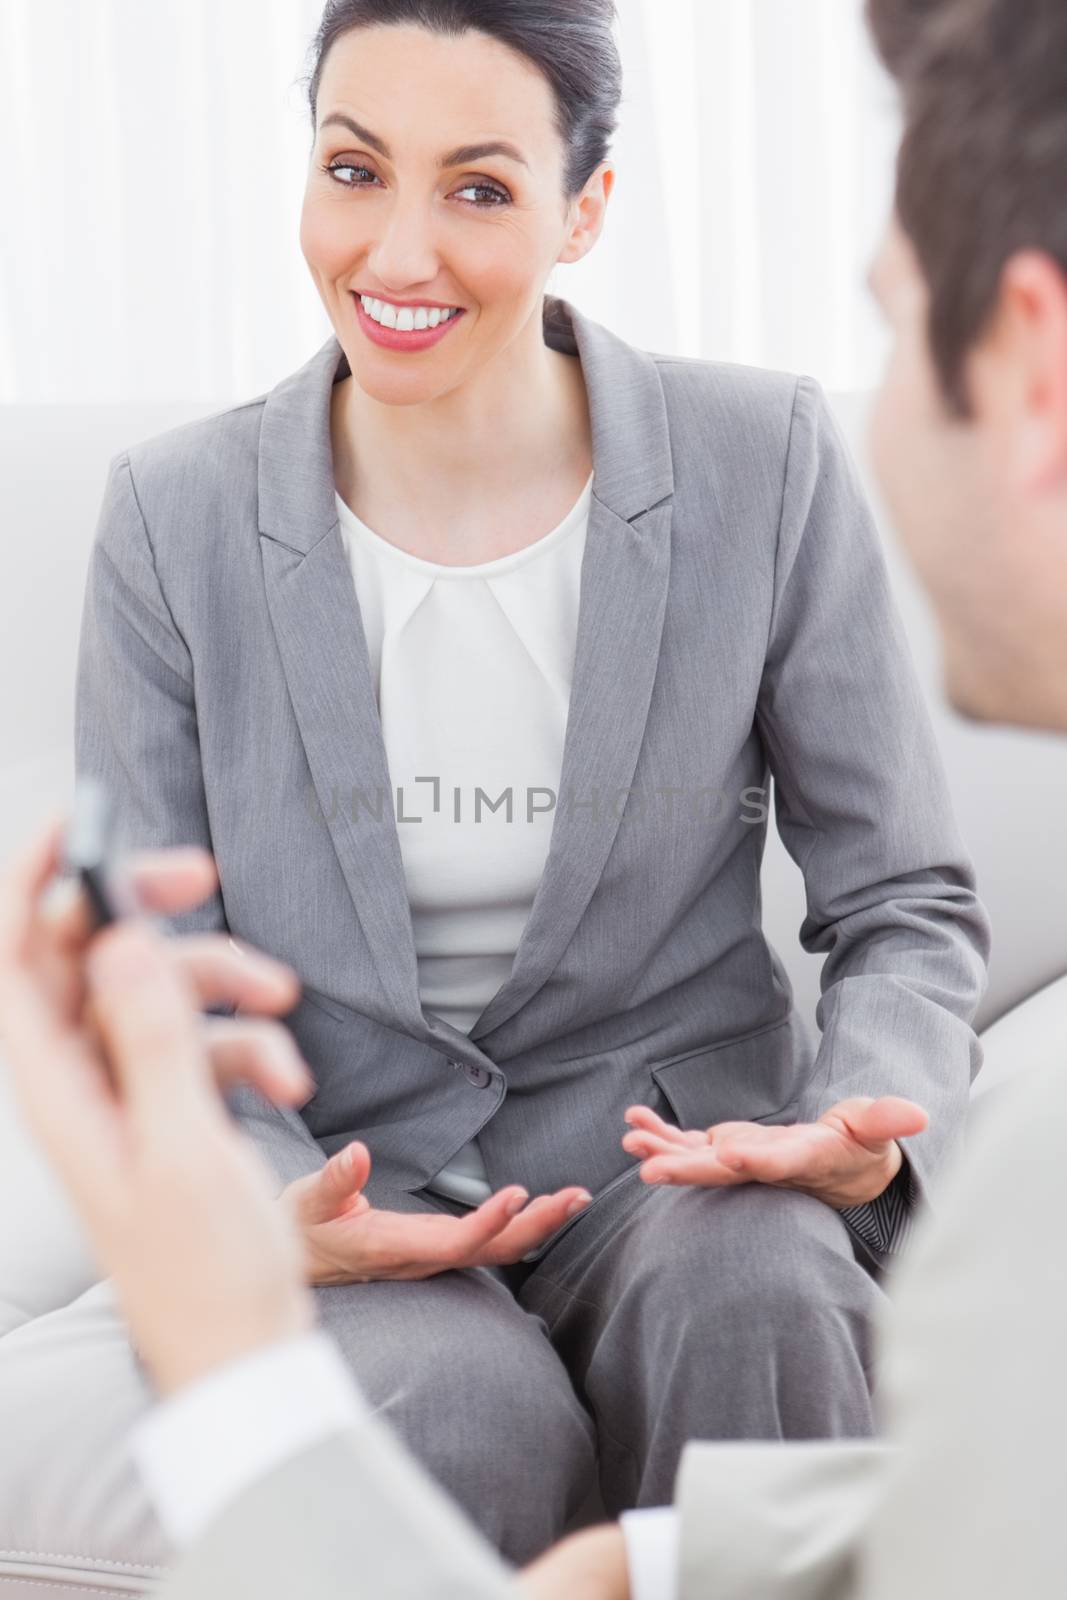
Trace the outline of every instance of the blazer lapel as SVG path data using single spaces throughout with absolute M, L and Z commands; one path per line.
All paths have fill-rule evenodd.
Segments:
M 332 385 L 351 371 L 334 337 L 298 372 L 271 391 L 265 402 L 259 456 L 260 533 L 268 604 L 316 795 L 375 963 L 384 996 L 379 1020 L 471 1056 L 472 1044 L 508 1020 L 536 993 L 554 969 L 598 883 L 617 831 L 641 746 L 657 664 L 668 590 L 673 473 L 664 398 L 654 361 L 554 296 L 545 297 L 545 342 L 580 357 L 589 400 L 594 456 L 593 494 L 582 569 L 576 653 L 558 796 L 546 865 L 509 976 L 466 1035 L 421 1011 L 417 962 L 388 768 L 362 620 L 336 516 L 330 421 Z M 362 790 L 369 804 L 384 796 L 381 821 L 351 814 L 352 789 Z
M 329 408 L 333 384 L 351 371 L 340 345 L 333 337 L 312 360 L 267 396 L 260 439 L 259 478 L 261 547 L 267 599 L 294 712 L 322 814 L 375 963 L 385 1002 L 377 1009 L 368 997 L 366 1009 L 387 1024 L 423 1037 L 426 1028 L 418 997 L 417 963 L 389 772 L 361 615 L 337 520 Z M 367 804 L 353 816 L 353 790 L 364 794 Z
M 673 471 L 664 396 L 654 361 L 556 297 L 548 296 L 545 307 L 546 343 L 580 357 L 592 424 L 594 468 L 593 496 L 582 567 L 577 642 L 557 804 L 545 867 L 508 977 L 473 1025 L 469 1038 L 479 1041 L 514 1016 L 547 980 L 570 940 L 599 881 L 620 824 L 643 738 L 658 661 L 669 579 Z

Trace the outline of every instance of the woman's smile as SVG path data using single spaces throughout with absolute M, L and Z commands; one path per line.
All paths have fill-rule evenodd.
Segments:
M 466 314 L 462 308 L 415 302 L 404 305 L 351 292 L 360 327 L 372 342 L 387 349 L 414 352 L 422 351 L 439 342 Z

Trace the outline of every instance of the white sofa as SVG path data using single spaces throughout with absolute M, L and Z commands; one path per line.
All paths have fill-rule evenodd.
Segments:
M 178 405 L 128 408 L 0 407 L 0 510 L 5 538 L 5 579 L 0 598 L 0 853 L 31 831 L 46 808 L 63 803 L 70 791 L 74 672 L 83 580 L 109 458 L 127 445 L 218 407 Z M 1062 818 L 1067 812 L 1067 758 L 1055 739 L 972 726 L 951 715 L 941 701 L 936 637 L 926 605 L 890 539 L 886 548 L 900 605 L 944 751 L 960 825 L 977 864 L 980 890 L 993 916 L 995 944 L 989 989 L 978 1020 L 985 1033 L 987 1061 L 978 1089 L 994 1090 L 1012 1073 L 1055 1052 L 1067 1060 L 1067 853 L 1061 840 Z M 98 1278 L 74 1216 L 22 1130 L 6 1090 L 0 1062 L 0 1326 L 0 1337 L 37 1316 L 69 1303 Z M 800 1004 L 814 1016 L 820 960 L 801 951 L 795 938 L 804 914 L 804 884 L 773 833 L 764 869 L 764 918 L 768 934 L 789 968 Z M 49 1586 L 49 1562 L 31 1572 L 23 1555 L 0 1550 L 0 1600 Z M 865 402 L 840 396 L 834 405 L 862 463 Z M 70 1561 L 58 1555 L 64 1586 L 79 1583 Z

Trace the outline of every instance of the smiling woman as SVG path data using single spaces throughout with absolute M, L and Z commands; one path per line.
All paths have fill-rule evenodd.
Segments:
M 592 465 L 588 415 L 579 362 L 546 346 L 540 323 L 545 284 L 556 263 L 579 260 L 598 239 L 614 177 L 607 155 L 620 91 L 619 61 L 610 30 L 611 4 L 467 5 L 338 0 L 323 18 L 308 92 L 315 133 L 302 218 L 301 246 L 351 369 L 333 393 L 333 438 L 338 491 L 349 508 L 391 540 L 426 559 L 452 563 L 482 561 L 510 553 L 561 519 L 580 494 Z

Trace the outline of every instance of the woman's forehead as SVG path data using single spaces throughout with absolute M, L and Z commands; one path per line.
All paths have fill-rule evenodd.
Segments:
M 409 24 L 358 28 L 338 38 L 327 55 L 318 89 L 319 128 L 331 113 L 342 112 L 397 146 L 425 141 L 427 130 L 436 130 L 440 149 L 496 139 L 536 150 L 537 140 L 549 141 L 555 129 L 555 103 L 552 87 L 536 64 L 496 39 L 472 30 L 451 37 Z

